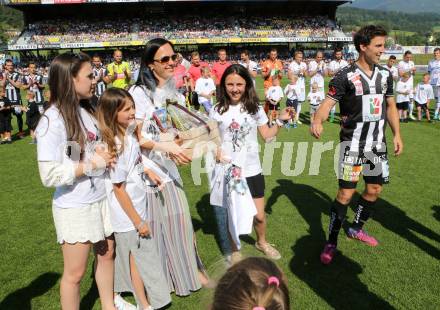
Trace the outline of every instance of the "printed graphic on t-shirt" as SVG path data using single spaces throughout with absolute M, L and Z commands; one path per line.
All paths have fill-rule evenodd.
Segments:
M 245 118 L 243 124 L 241 125 L 233 119 L 229 126 L 228 125 L 228 130 L 231 135 L 232 139 L 233 152 L 239 152 L 243 146 L 244 145 L 245 145 L 247 135 L 250 133 L 251 129 L 251 125 L 247 122 L 247 118 Z

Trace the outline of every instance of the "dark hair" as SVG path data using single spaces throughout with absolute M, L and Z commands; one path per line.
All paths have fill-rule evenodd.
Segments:
M 271 48 L 270 50 L 270 54 L 272 52 L 277 52 L 277 49 L 275 48 Z
M 77 76 L 84 63 L 90 63 L 90 58 L 87 54 L 83 53 L 74 54 L 70 53 L 66 53 L 56 56 L 51 64 L 49 74 L 49 81 L 48 81 L 50 92 L 50 107 L 53 103 L 57 107 L 65 123 L 68 141 L 77 141 L 82 148 L 85 142 L 85 137 L 84 132 L 80 123 L 80 118 L 78 110 L 78 107 L 81 106 L 86 109 L 89 113 L 94 114 L 93 109 L 88 100 L 80 100 L 76 92 L 74 85 L 73 78 Z
M 97 118 L 102 136 L 102 140 L 107 144 L 109 152 L 115 155 L 123 153 L 124 143 L 118 148 L 115 141 L 115 136 L 117 136 L 121 142 L 124 142 L 125 129 L 118 124 L 117 119 L 117 113 L 123 109 L 127 100 L 130 100 L 134 106 L 134 100 L 127 90 L 116 88 L 108 88 L 103 94 L 98 101 Z
M 382 26 L 368 25 L 363 27 L 358 31 L 356 32 L 353 39 L 356 50 L 360 53 L 360 45 L 362 45 L 366 46 L 370 44 L 372 39 L 378 36 L 383 36 L 381 37 L 387 36 L 387 32 Z
M 30 65 L 36 65 L 36 63 L 32 61 L 31 60 L 28 64 L 28 68 Z
M 440 51 L 440 47 L 436 47 L 433 51 L 435 54 L 435 52 Z
M 233 310 L 252 309 L 255 307 L 262 307 L 267 310 L 286 310 L 290 309 L 289 292 L 283 274 L 276 264 L 268 259 L 261 257 L 251 257 L 243 260 L 229 268 L 228 270 L 219 281 L 214 294 L 214 299 L 210 310 L 217 310 L 224 309 Z M 278 281 L 269 281 L 269 277 L 275 277 Z
M 337 52 L 341 52 L 344 50 L 340 47 L 336 47 L 334 50 L 334 54 L 336 54 Z
M 4 64 L 9 63 L 10 63 L 14 64 L 12 59 L 6 59 L 4 63 Z
M 150 64 L 154 63 L 154 59 L 155 55 L 160 47 L 164 45 L 169 44 L 174 51 L 174 45 L 169 41 L 165 39 L 161 38 L 156 38 L 147 42 L 141 57 L 141 62 L 138 79 L 135 84 L 137 86 L 144 86 L 151 91 L 154 91 L 157 85 L 158 81 L 149 66 Z
M 244 55 L 249 56 L 250 55 L 248 50 L 246 49 L 245 49 L 241 51 L 241 54 L 246 54 Z
M 409 50 L 407 50 L 406 52 L 405 50 L 404 56 L 406 56 L 411 54 L 413 53 Z
M 396 60 L 397 59 L 395 55 L 391 55 L 389 58 L 389 59 Z
M 92 58 L 97 58 L 101 59 L 100 55 L 98 53 L 94 53 L 96 54 L 93 54 Z
M 252 115 L 256 114 L 258 110 L 259 106 L 259 101 L 254 85 L 253 81 L 247 69 L 243 66 L 239 64 L 233 64 L 226 69 L 222 76 L 220 83 L 219 102 L 216 106 L 216 110 L 221 114 L 222 114 L 228 110 L 231 103 L 231 100 L 228 95 L 226 89 L 226 78 L 232 74 L 236 74 L 243 78 L 246 82 L 244 95 L 243 93 L 242 98 L 242 103 L 245 111 Z

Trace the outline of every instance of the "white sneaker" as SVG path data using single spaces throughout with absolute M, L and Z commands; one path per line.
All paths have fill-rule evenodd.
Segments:
M 298 118 L 297 123 L 298 124 L 302 124 L 302 123 Z
M 121 296 L 122 295 L 117 294 L 114 298 L 114 303 L 117 310 L 137 310 L 137 307 L 134 305 L 124 300 Z
M 150 304 L 150 306 L 146 308 L 142 308 L 139 304 L 136 309 L 139 310 L 154 310 L 154 309 Z
M 411 113 L 409 116 L 411 120 L 416 120 L 416 119 Z

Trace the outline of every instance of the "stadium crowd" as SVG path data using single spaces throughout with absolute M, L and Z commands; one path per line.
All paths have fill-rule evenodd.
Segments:
M 271 18 L 254 16 L 245 18 L 237 16 L 231 16 L 227 18 L 215 16 L 181 16 L 170 19 L 169 17 L 149 19 L 149 18 L 136 19 L 95 20 L 86 24 L 81 20 L 46 20 L 29 24 L 21 36 L 20 43 L 32 44 L 68 43 L 109 42 L 135 40 L 148 40 L 155 37 L 163 37 L 169 39 L 203 38 L 260 37 L 326 37 L 332 34 L 341 34 L 340 28 L 326 16 L 306 16 L 299 18 Z

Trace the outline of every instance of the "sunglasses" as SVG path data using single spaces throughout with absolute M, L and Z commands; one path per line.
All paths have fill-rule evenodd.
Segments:
M 177 60 L 178 56 L 177 54 L 174 54 L 170 56 L 165 56 L 157 60 L 158 59 L 154 59 L 155 62 L 160 62 L 158 63 L 164 64 L 168 63 L 170 60 L 170 58 L 173 62 Z

